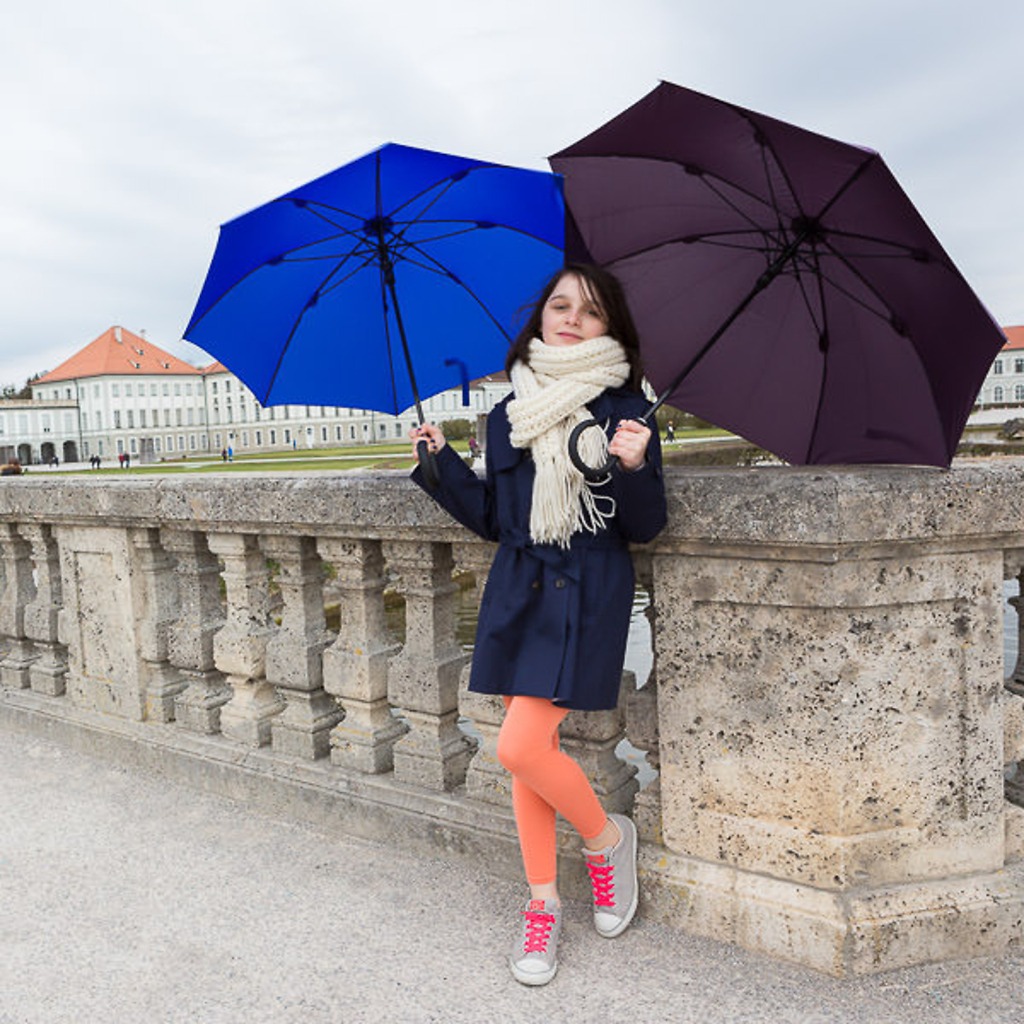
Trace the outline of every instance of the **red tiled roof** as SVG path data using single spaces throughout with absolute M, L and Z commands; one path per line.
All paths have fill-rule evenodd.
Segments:
M 215 361 L 207 366 L 201 368 L 201 372 L 205 375 L 219 373 L 230 373 L 231 371 L 219 361 Z
M 1024 349 L 1024 326 L 1016 326 L 1014 327 L 1004 327 L 1003 331 L 1008 340 L 1004 346 L 1003 350 L 1017 350 Z
M 39 384 L 108 375 L 142 376 L 175 374 L 200 375 L 200 370 L 165 351 L 143 338 L 123 328 L 113 326 L 74 355 L 33 383 Z

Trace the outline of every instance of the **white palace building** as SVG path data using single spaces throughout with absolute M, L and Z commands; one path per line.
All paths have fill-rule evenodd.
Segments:
M 395 416 L 371 410 L 304 405 L 262 406 L 236 376 L 218 362 L 200 369 L 162 350 L 143 337 L 115 325 L 31 385 L 33 398 L 0 400 L 0 463 L 16 457 L 22 464 L 87 461 L 95 455 L 108 462 L 126 453 L 139 462 L 216 455 L 228 447 L 239 453 L 299 448 L 318 448 L 403 440 L 417 419 L 413 408 Z M 466 406 L 461 388 L 444 392 L 423 401 L 425 415 L 434 422 L 465 418 L 476 425 L 511 389 L 503 373 L 471 383 Z

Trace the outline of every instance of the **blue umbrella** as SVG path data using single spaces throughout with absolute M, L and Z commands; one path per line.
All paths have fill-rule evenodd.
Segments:
M 565 217 L 560 177 L 549 174 L 388 143 L 366 155 L 222 225 L 209 271 L 184 336 L 219 360 L 248 386 L 262 405 L 302 403 L 368 408 L 395 414 L 415 405 L 420 423 L 424 422 L 420 394 L 430 395 L 501 367 L 522 306 L 563 263 Z

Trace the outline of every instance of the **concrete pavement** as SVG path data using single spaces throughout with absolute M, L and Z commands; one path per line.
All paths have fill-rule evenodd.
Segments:
M 1024 949 L 1003 957 L 911 969 L 865 979 L 838 981 L 642 920 L 614 942 L 596 936 L 582 904 L 569 908 L 558 977 L 545 989 L 526 989 L 512 980 L 503 961 L 522 891 L 507 881 L 437 859 L 424 860 L 367 842 L 338 839 L 141 771 L 74 752 L 27 733 L 3 729 L 0 743 L 0 1024 L 58 1024 L 65 1021 L 164 1024 L 248 1024 L 417 1022 L 730 1022 L 1024 1022 Z

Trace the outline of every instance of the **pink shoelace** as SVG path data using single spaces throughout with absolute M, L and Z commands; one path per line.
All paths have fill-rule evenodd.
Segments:
M 594 897 L 594 905 L 600 907 L 614 907 L 614 869 L 612 865 L 607 863 L 604 855 L 592 856 L 588 854 L 587 859 L 587 866 Z
M 524 953 L 546 952 L 551 931 L 555 920 L 554 915 L 530 909 L 522 912 L 526 919 L 526 932 L 524 944 Z

